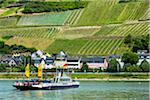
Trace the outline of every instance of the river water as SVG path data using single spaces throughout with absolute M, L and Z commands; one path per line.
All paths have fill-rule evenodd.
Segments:
M 0 100 L 149 100 L 149 82 L 117 82 L 99 81 L 80 81 L 80 87 L 78 88 L 73 89 L 57 90 L 44 90 L 20 91 L 15 89 L 12 85 L 14 81 L 6 80 L 0 80 Z

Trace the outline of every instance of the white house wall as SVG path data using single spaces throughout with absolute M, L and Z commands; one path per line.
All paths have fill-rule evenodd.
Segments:
M 138 63 L 136 64 L 139 65 L 140 65 L 144 59 L 139 59 Z M 150 65 L 150 59 L 146 59 L 146 60 Z
M 54 65 L 57 67 L 62 67 L 66 64 L 68 63 L 65 61 L 54 61 Z

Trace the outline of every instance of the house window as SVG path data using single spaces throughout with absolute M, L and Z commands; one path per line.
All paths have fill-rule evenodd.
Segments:
M 78 66 L 78 64 L 68 64 L 68 66 Z
M 102 63 L 99 61 L 95 61 L 95 63 Z
M 78 62 L 78 60 L 67 60 L 67 62 Z

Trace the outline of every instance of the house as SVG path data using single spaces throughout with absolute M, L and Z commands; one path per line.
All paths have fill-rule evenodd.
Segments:
M 44 68 L 47 69 L 55 68 L 54 63 L 55 58 L 53 57 L 45 57 L 47 58 L 43 61 L 45 62 Z
M 140 65 L 141 64 L 143 60 L 145 60 L 150 63 L 150 53 L 146 50 L 138 50 L 137 53 L 139 57 L 139 61 L 138 61 L 137 65 Z
M 114 58 L 115 59 L 119 62 L 121 68 L 123 68 L 124 64 L 124 62 L 122 62 L 122 56 L 120 55 L 112 55 L 110 56 L 109 57 L 109 61 Z
M 103 69 L 107 69 L 108 65 L 108 63 L 106 59 L 107 58 L 101 57 L 90 57 L 86 58 L 82 58 L 81 61 L 83 66 L 83 63 L 87 63 L 88 67 L 92 69 L 99 69 L 99 68 Z
M 32 52 L 31 58 L 34 59 L 35 58 L 36 59 L 38 57 L 42 58 L 43 55 L 44 57 L 44 52 L 40 50 L 37 51 L 33 53 Z
M 0 59 L 0 63 L 3 64 L 8 64 L 11 59 L 12 59 L 12 55 L 8 54 L 4 55 L 2 55 Z
M 150 59 L 150 53 L 146 50 L 138 50 L 137 53 L 138 54 L 140 59 Z
M 57 67 L 63 67 L 67 62 L 67 55 L 64 51 L 60 51 L 60 53 L 58 54 L 53 55 L 54 58 L 55 56 L 54 66 Z
M 3 64 L 8 64 L 10 66 L 15 66 L 22 62 L 23 62 L 22 57 L 21 56 L 17 56 L 13 57 L 12 55 L 6 54 L 8 55 L 3 55 L 0 60 L 0 63 Z
M 32 53 L 31 57 L 34 62 L 34 66 L 38 67 L 41 63 L 45 66 L 42 66 L 46 69 L 50 69 L 54 67 L 53 64 L 54 66 L 54 60 L 55 58 L 50 56 L 48 53 L 46 55 L 43 51 L 39 50 L 37 51 L 33 53 Z
M 19 63 L 19 61 L 14 59 L 12 59 L 8 62 L 9 66 L 17 66 Z
M 138 50 L 137 53 L 139 57 L 139 61 L 138 61 L 137 65 L 140 65 L 143 60 L 145 60 L 150 63 L 150 53 L 146 50 Z M 124 62 L 122 62 L 122 57 L 118 55 L 111 55 L 110 57 L 109 55 L 109 60 L 112 60 L 110 59 L 115 58 L 119 63 L 122 69 L 124 65 Z
M 40 63 L 41 65 L 42 59 L 39 57 L 32 59 L 34 63 L 34 66 L 38 67 L 39 65 Z
M 81 67 L 81 58 L 77 57 L 67 57 L 67 62 L 66 60 L 67 68 L 78 69 L 76 68 L 80 69 Z
M 42 67 L 45 69 L 49 69 L 54 68 L 54 62 L 55 58 L 53 57 L 46 57 L 45 59 L 43 58 L 38 57 L 33 59 L 34 63 L 34 67 L 35 66 L 37 67 L 41 64 L 45 65 Z

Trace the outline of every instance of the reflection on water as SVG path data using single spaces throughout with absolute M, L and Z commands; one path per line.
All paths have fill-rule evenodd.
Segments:
M 57 90 L 43 90 L 25 91 L 21 91 L 17 90 L 11 86 L 13 83 L 13 81 L 0 81 L 0 100 L 149 100 L 149 82 L 99 82 L 101 81 L 93 82 L 90 81 L 82 82 L 80 87 L 75 89 Z

